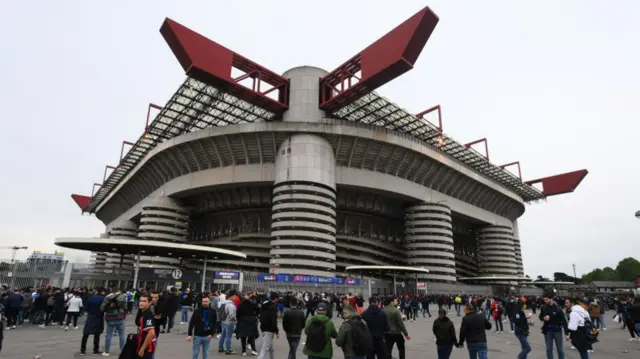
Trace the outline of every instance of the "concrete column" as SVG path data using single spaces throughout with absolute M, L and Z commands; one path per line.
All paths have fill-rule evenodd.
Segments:
M 489 225 L 477 231 L 478 253 L 478 268 L 480 276 L 516 276 L 518 271 L 517 269 L 516 252 L 513 230 L 510 226 L 498 225 Z
M 189 214 L 187 210 L 176 200 L 165 196 L 158 196 L 143 205 L 138 232 L 138 238 L 148 240 L 152 240 L 172 242 L 186 242 L 188 234 Z
M 331 144 L 323 137 L 310 134 L 293 134 L 282 143 L 276 155 L 276 176 L 273 190 L 271 238 L 271 261 L 275 273 L 296 274 L 333 277 L 335 273 L 336 247 L 336 199 L 335 160 Z M 289 110 L 283 115 L 283 121 L 300 122 L 320 122 L 325 116 L 324 112 L 318 109 L 319 93 L 318 79 L 327 73 L 314 67 L 298 67 L 288 71 L 283 75 L 290 79 L 290 97 Z
M 516 259 L 517 270 L 517 274 L 522 277 L 526 276 L 525 275 L 523 265 L 522 253 L 521 248 L 519 232 L 518 224 L 517 220 L 513 222 L 513 228 L 514 240 Z
M 425 203 L 409 207 L 405 211 L 405 230 L 404 247 L 407 257 L 407 262 L 410 266 L 427 268 L 430 272 L 426 276 L 428 281 L 445 282 L 456 282 L 456 275 L 453 234 L 452 229 L 451 210 L 445 203 Z

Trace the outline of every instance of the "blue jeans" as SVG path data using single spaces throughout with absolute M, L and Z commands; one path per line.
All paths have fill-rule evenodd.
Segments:
M 453 345 L 438 345 L 437 348 L 437 359 L 449 359 L 453 349 Z
M 221 350 L 231 351 L 231 341 L 233 334 L 235 323 L 224 323 L 224 322 L 220 324 L 222 328 L 221 335 L 218 341 L 218 349 Z
M 201 348 L 202 350 L 202 359 L 208 359 L 208 354 L 210 346 L 211 340 L 209 337 L 205 336 L 204 337 L 200 336 L 193 336 L 192 341 L 193 341 L 192 348 L 192 359 L 197 359 L 200 353 Z
M 517 337 L 520 342 L 522 349 L 520 353 L 518 354 L 517 358 L 520 359 L 526 359 L 528 355 L 531 351 L 531 348 L 528 342 L 527 336 L 523 335 L 517 335 Z
M 558 354 L 558 359 L 564 359 L 563 340 L 562 332 L 547 332 L 544 334 L 545 342 L 547 359 L 553 359 L 553 345 L 555 341 L 555 343 Z
M 457 316 L 461 316 L 461 304 L 455 304 L 455 305 Z
M 188 312 L 189 306 L 182 306 L 181 309 L 182 318 L 181 322 L 186 323 L 188 322 Z
M 488 359 L 488 347 L 487 343 L 467 343 L 468 352 L 469 352 L 470 359 Z
M 289 350 L 288 359 L 296 359 L 296 352 L 300 342 L 300 337 L 294 337 L 296 338 L 291 337 L 287 337 L 287 338 L 289 345 Z
M 120 350 L 124 348 L 126 340 L 125 325 L 123 320 L 114 320 L 110 321 L 106 321 L 106 326 L 105 351 L 107 353 L 111 352 L 110 351 L 111 342 L 114 330 L 118 333 L 119 338 Z

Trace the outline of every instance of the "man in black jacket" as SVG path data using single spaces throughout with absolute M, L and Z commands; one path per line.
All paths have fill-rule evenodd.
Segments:
M 563 340 L 562 332 L 564 329 L 565 337 L 568 341 L 568 326 L 567 319 L 562 308 L 553 300 L 554 294 L 552 291 L 544 293 L 543 298 L 544 304 L 540 309 L 539 319 L 543 321 L 542 332 L 545 338 L 545 342 L 547 358 L 553 359 L 553 346 L 555 341 L 555 343 L 559 359 L 564 359 Z
M 215 333 L 217 318 L 216 310 L 212 309 L 210 306 L 210 298 L 206 296 L 202 298 L 202 306 L 195 310 L 189 321 L 187 341 L 193 341 L 193 358 L 197 358 L 202 348 L 203 359 L 207 359 L 212 337 Z
M 458 342 L 456 336 L 454 324 L 446 315 L 446 310 L 443 308 L 438 311 L 438 318 L 434 321 L 432 330 L 436 338 L 438 358 L 449 358 L 453 349 L 453 346 L 458 346 Z
M 274 344 L 274 337 L 279 339 L 279 331 L 277 321 L 277 305 L 279 297 L 278 293 L 272 292 L 270 296 L 270 300 L 263 303 L 260 312 L 260 330 L 262 331 L 263 339 L 262 347 L 258 359 L 264 359 L 268 352 L 271 359 L 275 359 Z
M 464 308 L 465 313 L 465 317 L 463 317 L 460 330 L 459 343 L 461 348 L 464 344 L 465 340 L 467 341 L 470 358 L 487 359 L 488 349 L 486 335 L 486 330 L 490 330 L 492 328 L 491 324 L 484 315 L 476 312 L 471 304 L 466 304 Z
M 293 296 L 290 300 L 291 308 L 284 313 L 283 321 L 282 325 L 287 337 L 290 351 L 289 352 L 288 359 L 296 359 L 296 353 L 300 340 L 302 331 L 305 327 L 306 322 L 304 312 L 298 308 L 298 299 Z
M 372 354 L 367 357 L 367 359 L 373 359 L 377 356 L 378 359 L 386 359 L 388 356 L 385 340 L 385 332 L 390 331 L 390 325 L 386 313 L 379 308 L 379 300 L 376 296 L 369 298 L 369 306 L 362 315 L 362 317 L 370 331 L 373 339 L 374 350 Z

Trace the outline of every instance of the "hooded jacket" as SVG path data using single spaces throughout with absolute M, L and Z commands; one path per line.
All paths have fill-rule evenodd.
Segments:
M 390 326 L 387 314 L 376 305 L 371 305 L 364 312 L 362 315 L 362 318 L 366 323 L 370 331 L 373 338 L 382 338 L 386 332 L 390 331 Z
M 338 334 L 333 323 L 327 316 L 320 314 L 315 314 L 307 323 L 305 330 L 305 335 L 308 335 L 309 327 L 312 322 L 316 322 L 320 321 L 325 323 L 325 345 L 322 352 L 313 352 L 305 345 L 303 352 L 306 355 L 311 357 L 328 358 L 333 358 L 333 346 L 330 338 L 336 338 Z
M 402 319 L 402 315 L 396 307 L 391 304 L 384 307 L 384 312 L 386 313 L 389 323 L 389 330 L 385 333 L 395 335 L 399 334 L 404 334 L 404 336 L 408 336 L 408 332 L 406 328 Z
M 352 313 L 346 321 L 343 322 L 339 330 L 338 335 L 335 341 L 336 345 L 342 348 L 345 357 L 356 357 L 353 335 L 352 336 L 351 332 L 356 324 L 361 323 L 367 326 L 362 317 L 356 313 Z
M 260 330 L 263 332 L 279 333 L 277 321 L 277 306 L 272 300 L 268 300 L 262 303 L 260 314 Z

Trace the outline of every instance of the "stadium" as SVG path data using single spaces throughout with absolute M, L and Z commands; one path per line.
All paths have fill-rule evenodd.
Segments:
M 159 29 L 187 77 L 164 106 L 149 105 L 159 111 L 136 142 L 124 142 L 119 165 L 105 167 L 104 180 L 90 196 L 71 195 L 83 212 L 94 214 L 107 227 L 101 238 L 209 246 L 246 254 L 245 259 L 208 257 L 208 267 L 254 274 L 263 279 L 284 275 L 348 279 L 350 266 L 395 266 L 427 269 L 425 281 L 450 284 L 469 278 L 501 277 L 524 278 L 518 221 L 528 204 L 544 201 L 547 197 L 573 192 L 588 172 L 580 170 L 528 181 L 522 179 L 518 162 L 496 165 L 490 161 L 486 139 L 462 144 L 443 132 L 440 105 L 415 114 L 376 93 L 376 89 L 412 69 L 440 19 L 426 7 L 332 71 L 308 66 L 295 67 L 280 75 L 167 18 Z M 95 269 L 133 265 L 137 258 L 94 247 L 89 244 L 74 247 L 92 250 Z M 190 258 L 171 254 L 148 256 L 143 249 L 137 259 L 143 265 L 165 268 L 192 266 Z

